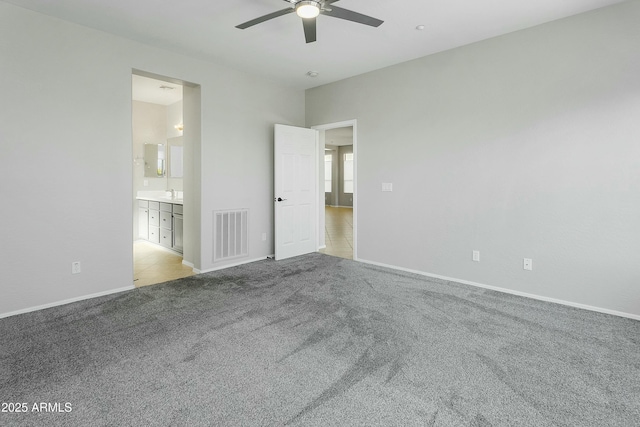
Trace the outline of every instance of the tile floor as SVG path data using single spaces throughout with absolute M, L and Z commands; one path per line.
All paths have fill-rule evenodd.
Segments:
M 351 208 L 325 206 L 325 232 L 326 248 L 319 251 L 326 254 L 349 259 L 353 259 L 353 209 Z
M 143 241 L 136 241 L 134 244 L 134 286 L 139 287 L 156 284 L 193 275 L 195 274 L 191 268 L 182 264 L 182 256 L 164 249 L 153 244 Z

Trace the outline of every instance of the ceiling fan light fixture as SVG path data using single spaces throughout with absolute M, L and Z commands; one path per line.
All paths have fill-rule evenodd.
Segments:
M 298 16 L 305 19 L 309 19 L 314 18 L 318 16 L 320 12 L 320 4 L 318 1 L 306 0 L 298 2 L 295 6 L 295 9 Z

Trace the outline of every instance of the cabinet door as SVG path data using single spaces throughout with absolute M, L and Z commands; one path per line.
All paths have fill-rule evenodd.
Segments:
M 164 246 L 168 248 L 172 248 L 172 231 L 169 229 L 160 228 L 159 230 L 160 236 L 159 241 L 160 245 Z
M 149 212 L 149 225 L 155 227 L 159 227 L 160 223 L 160 219 L 159 216 L 160 212 L 158 210 L 154 210 L 150 209 Z
M 157 227 L 150 226 L 149 229 L 149 241 L 153 242 L 154 243 L 160 243 L 160 235 L 159 228 Z
M 160 212 L 160 227 L 166 229 L 171 230 L 172 226 L 172 216 L 171 212 L 161 211 Z
M 141 206 L 138 210 L 138 238 L 148 240 L 149 238 L 149 228 L 148 209 Z
M 173 220 L 173 249 L 179 252 L 183 253 L 183 219 L 182 215 L 174 215 Z

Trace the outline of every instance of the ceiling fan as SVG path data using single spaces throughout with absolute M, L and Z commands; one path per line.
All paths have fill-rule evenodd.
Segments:
M 331 5 L 340 0 L 284 0 L 293 6 L 257 18 L 236 26 L 236 28 L 245 29 L 268 20 L 294 12 L 302 19 L 306 43 L 316 42 L 316 17 L 320 14 L 375 27 L 380 26 L 384 21 L 362 14 L 349 10 L 337 7 Z

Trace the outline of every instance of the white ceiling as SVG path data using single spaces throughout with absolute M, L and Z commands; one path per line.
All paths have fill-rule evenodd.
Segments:
M 339 128 L 329 129 L 325 131 L 325 144 L 329 145 L 338 146 L 353 145 L 353 126 Z
M 620 0 L 341 0 L 337 6 L 385 20 L 380 27 L 376 28 L 320 15 L 317 24 L 317 42 L 306 45 L 300 18 L 292 13 L 244 30 L 235 29 L 235 25 L 290 6 L 285 0 L 66 0 L 62 1 L 40 0 L 0 0 L 73 22 L 148 44 L 260 75 L 296 88 L 304 89 L 324 84 L 427 55 L 623 1 Z M 319 72 L 319 77 L 311 78 L 305 74 L 311 70 Z M 425 25 L 424 31 L 416 31 L 416 25 Z
M 133 100 L 168 106 L 182 100 L 183 91 L 182 85 L 169 82 L 161 81 L 154 79 L 137 75 L 132 75 L 132 98 Z

